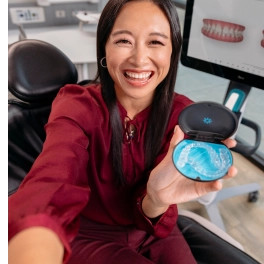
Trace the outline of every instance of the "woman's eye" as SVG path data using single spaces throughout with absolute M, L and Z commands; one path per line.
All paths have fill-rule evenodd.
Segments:
M 119 39 L 121 40 L 117 40 L 115 43 L 118 45 L 126 45 L 130 44 L 130 41 L 126 39 Z
M 151 41 L 150 40 L 150 45 L 159 45 L 164 46 L 164 45 L 161 41 L 155 40 Z

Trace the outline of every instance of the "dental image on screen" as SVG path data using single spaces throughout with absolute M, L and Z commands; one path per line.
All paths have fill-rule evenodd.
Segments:
M 264 0 L 194 0 L 191 28 L 188 51 L 188 56 L 217 64 L 260 76 L 264 76 Z

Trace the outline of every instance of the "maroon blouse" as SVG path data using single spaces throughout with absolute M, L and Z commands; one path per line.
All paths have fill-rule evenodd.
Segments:
M 135 136 L 129 143 L 124 138 L 123 147 L 123 169 L 128 183 L 126 187 L 117 188 L 115 184 L 110 155 L 111 130 L 109 122 L 109 112 L 102 98 L 100 85 L 93 85 L 86 87 L 75 85 L 66 85 L 59 92 L 53 103 L 49 120 L 46 126 L 46 140 L 43 146 L 43 150 L 37 159 L 17 192 L 9 198 L 9 235 L 10 239 L 18 232 L 26 228 L 34 226 L 42 226 L 50 228 L 59 236 L 65 247 L 65 261 L 71 252 L 69 244 L 77 234 L 80 216 L 99 223 L 124 226 L 133 225 L 159 237 L 164 237 L 168 235 L 177 221 L 177 206 L 172 204 L 155 225 L 142 213 L 141 201 L 145 194 L 145 185 L 138 184 L 149 175 L 144 175 L 144 138 L 150 108 L 147 108 L 138 114 L 131 122 L 136 128 Z M 156 163 L 160 162 L 166 154 L 174 128 L 178 121 L 178 115 L 185 106 L 192 102 L 182 95 L 175 94 L 173 108 L 166 131 L 161 152 L 157 158 Z M 124 108 L 118 103 L 121 119 L 125 121 L 127 114 Z

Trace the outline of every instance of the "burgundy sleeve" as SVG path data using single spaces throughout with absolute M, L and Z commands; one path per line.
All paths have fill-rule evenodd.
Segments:
M 146 188 L 143 187 L 137 191 L 134 202 L 134 219 L 136 226 L 140 229 L 145 230 L 149 233 L 157 237 L 163 238 L 168 236 L 171 232 L 175 225 L 178 217 L 178 213 L 177 206 L 175 205 L 170 205 L 166 212 L 165 212 L 155 221 L 153 221 L 145 215 L 142 209 L 142 201 L 146 194 Z
M 63 88 L 53 103 L 51 114 L 46 128 L 46 139 L 41 153 L 34 163 L 30 171 L 15 194 L 11 195 L 9 199 L 9 239 L 23 229 L 34 226 L 41 226 L 49 228 L 55 232 L 59 237 L 64 245 L 65 249 L 64 261 L 66 262 L 71 252 L 69 244 L 76 234 L 78 229 L 79 214 L 87 204 L 90 194 L 90 190 L 87 182 L 86 167 L 89 158 L 87 149 L 89 140 L 84 128 L 83 123 L 85 119 L 82 113 L 85 106 L 80 98 L 82 93 L 81 89 L 77 87 L 69 88 L 67 92 Z
M 135 224 L 141 229 L 145 230 L 151 234 L 158 237 L 163 238 L 169 235 L 173 229 L 177 221 L 178 216 L 178 212 L 177 205 L 175 204 L 170 205 L 166 212 L 163 213 L 158 219 L 152 220 L 147 217 L 144 213 L 142 209 L 142 201 L 146 194 L 146 185 L 142 186 L 136 191 L 134 199 L 133 212 Z M 192 103 L 190 99 L 182 95 L 175 94 L 172 112 L 170 118 L 164 138 L 162 147 L 159 155 L 156 160 L 156 166 L 164 158 L 167 153 L 170 141 L 173 134 L 174 128 L 178 123 L 178 118 L 180 113 L 184 108 Z

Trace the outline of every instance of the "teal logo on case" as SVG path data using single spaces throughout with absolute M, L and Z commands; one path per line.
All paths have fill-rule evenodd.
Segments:
M 212 123 L 213 122 L 211 118 L 207 117 L 204 117 L 203 122 L 204 123 L 208 125 Z

